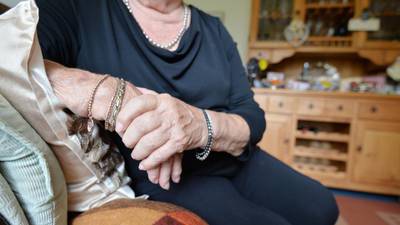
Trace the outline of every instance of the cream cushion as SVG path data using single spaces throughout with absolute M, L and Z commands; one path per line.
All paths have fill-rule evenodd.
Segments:
M 4 217 L 4 218 L 9 224 L 14 225 L 29 225 L 28 220 L 27 220 L 23 211 L 19 203 L 13 193 L 7 182 L 4 178 L 0 172 L 0 215 Z M 2 224 L 1 220 L 0 219 L 0 224 Z
M 34 0 L 22 2 L 12 9 L 0 16 L 0 32 L 7 35 L 2 36 L 0 43 L 0 92 L 48 144 L 56 155 L 61 165 L 67 182 L 68 192 L 68 208 L 72 211 L 85 211 L 116 199 L 135 198 L 134 192 L 129 186 L 130 178 L 126 175 L 123 162 L 117 166 L 113 177 L 104 176 L 87 158 L 76 135 L 70 135 L 67 128 L 68 116 L 63 110 L 59 101 L 53 92 L 46 74 L 40 47 L 36 35 L 36 28 L 39 17 L 38 9 Z
M 7 101 L 4 97 L 0 95 L 0 172 L 8 183 L 23 209 L 30 225 L 67 225 L 67 193 L 65 181 L 60 165 L 51 150 L 35 131 Z M 20 224 L 13 221 L 9 221 L 13 224 Z M 14 201 L 15 206 L 19 206 Z

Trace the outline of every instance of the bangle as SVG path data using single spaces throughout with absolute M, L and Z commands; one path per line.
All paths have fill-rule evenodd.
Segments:
M 99 87 L 106 79 L 110 77 L 109 75 L 106 75 L 100 79 L 97 83 L 95 87 L 93 89 L 89 97 L 88 105 L 88 109 L 87 107 L 89 121 L 88 122 L 88 130 L 89 132 L 92 130 L 94 123 L 94 122 L 92 114 L 92 108 L 95 96 L 96 93 Z
M 123 100 L 125 93 L 126 87 L 126 83 L 127 82 L 122 79 L 118 79 L 118 83 L 109 109 L 107 115 L 105 122 L 105 129 L 112 132 L 115 130 L 116 118 L 121 109 Z
M 206 111 L 207 110 L 202 110 L 202 111 L 204 115 L 208 131 L 207 133 L 208 133 L 207 143 L 202 149 L 204 150 L 196 153 L 196 158 L 201 161 L 204 161 L 209 155 L 211 151 L 214 140 L 214 136 L 212 123 L 211 119 Z

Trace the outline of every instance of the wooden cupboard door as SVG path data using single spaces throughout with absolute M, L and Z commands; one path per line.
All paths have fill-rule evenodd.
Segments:
M 262 139 L 258 145 L 265 151 L 282 161 L 287 162 L 289 158 L 290 141 L 292 126 L 291 120 L 291 116 L 275 114 L 267 114 L 266 117 L 267 125 L 267 129 Z
M 365 121 L 358 123 L 356 132 L 356 151 L 354 159 L 354 167 L 353 176 L 356 181 L 366 183 L 372 183 L 387 186 L 400 186 L 400 123 L 369 122 Z

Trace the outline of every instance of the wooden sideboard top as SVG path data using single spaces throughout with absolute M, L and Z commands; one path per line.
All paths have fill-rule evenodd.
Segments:
M 291 96 L 314 97 L 319 97 L 352 98 L 362 99 L 379 100 L 396 100 L 400 101 L 400 95 L 391 95 L 372 93 L 360 93 L 346 92 L 334 91 L 330 92 L 326 91 L 299 91 L 284 89 L 278 89 L 274 90 L 266 88 L 253 88 L 254 93 L 257 94 L 286 95 Z

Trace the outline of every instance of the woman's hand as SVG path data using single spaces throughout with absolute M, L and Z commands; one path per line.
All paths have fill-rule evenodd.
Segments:
M 177 154 L 157 167 L 154 168 L 147 171 L 149 180 L 153 183 L 155 184 L 159 184 L 163 189 L 168 190 L 170 186 L 170 180 L 171 178 L 173 182 L 177 183 L 181 182 L 180 181 L 182 170 L 182 154 Z
M 186 150 L 200 147 L 205 145 L 207 141 L 207 129 L 205 120 L 201 110 L 187 104 L 182 101 L 167 94 L 144 94 L 131 99 L 122 109 L 117 118 L 116 130 L 122 138 L 123 143 L 129 148 L 134 148 L 131 155 L 134 160 L 142 160 L 139 166 L 139 169 L 148 171 L 167 161 L 173 156 Z
M 175 154 L 174 156 L 154 168 L 147 170 L 148 178 L 151 182 L 155 184 L 159 184 L 162 188 L 168 190 L 170 186 L 170 180 L 172 179 L 173 182 L 177 183 L 181 182 L 180 181 L 182 170 L 182 154 Z M 151 90 L 145 88 L 137 87 L 137 89 L 143 94 L 147 94 L 156 95 L 159 94 Z

